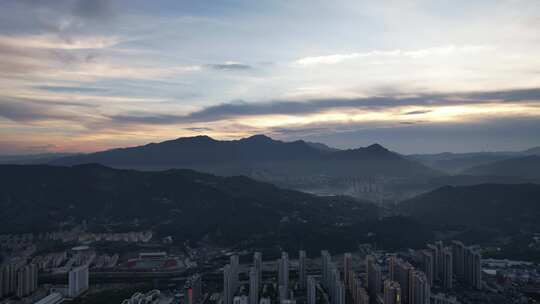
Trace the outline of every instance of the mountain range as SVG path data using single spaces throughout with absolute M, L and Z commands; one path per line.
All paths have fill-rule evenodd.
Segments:
M 464 174 L 475 175 L 490 175 L 497 176 L 520 177 L 535 179 L 540 179 L 540 156 L 536 155 L 527 156 L 507 159 L 472 167 L 464 171 Z
M 97 163 L 118 168 L 127 168 L 145 170 L 154 170 L 176 168 L 188 168 L 200 171 L 227 175 L 242 174 L 248 174 L 254 170 L 261 169 L 278 171 L 281 169 L 290 176 L 297 174 L 303 176 L 308 175 L 353 176 L 370 176 L 374 175 L 389 176 L 435 175 L 435 171 L 413 161 L 404 158 L 399 154 L 392 152 L 377 144 L 362 148 L 343 150 L 334 149 L 322 144 L 302 141 L 286 142 L 275 140 L 263 135 L 256 135 L 244 139 L 228 141 L 215 140 L 207 136 L 190 137 L 133 147 L 111 150 L 89 154 L 64 157 L 54 160 L 50 164 L 59 165 L 73 165 L 87 163 Z
M 470 168 L 483 165 L 508 159 L 536 155 L 540 155 L 540 147 L 535 147 L 522 151 L 481 152 L 459 153 L 452 153 L 448 152 L 435 154 L 414 154 L 406 156 L 410 159 L 417 161 L 437 170 L 451 174 L 457 174 L 466 173 L 466 170 Z
M 508 229 L 519 229 L 530 228 L 532 232 L 540 228 L 538 220 L 540 216 L 540 185 L 536 184 L 481 184 L 469 186 L 445 186 L 430 192 L 405 201 L 399 205 L 404 214 L 411 216 L 422 223 L 438 225 L 461 225 L 471 227 L 484 227 L 501 230 Z
M 324 195 L 337 194 L 346 194 L 361 198 L 374 200 L 383 195 L 393 196 L 393 184 L 437 176 L 441 173 L 417 162 L 406 158 L 377 144 L 361 148 L 345 150 L 334 149 L 322 144 L 302 141 L 286 142 L 275 140 L 263 135 L 256 135 L 244 139 L 227 141 L 216 140 L 206 136 L 187 137 L 168 141 L 127 148 L 116 149 L 88 154 L 64 157 L 51 161 L 50 164 L 68 166 L 87 163 L 96 163 L 116 168 L 125 168 L 141 170 L 161 170 L 173 168 L 185 168 L 225 176 L 243 175 L 280 186 Z
M 445 185 L 470 185 L 482 183 L 516 183 L 539 182 L 538 158 L 532 156 L 540 151 L 538 147 L 519 152 L 492 152 L 401 155 L 391 151 L 378 144 L 354 149 L 342 150 L 330 147 L 323 144 L 303 141 L 286 142 L 273 139 L 264 135 L 257 135 L 237 140 L 216 140 L 207 136 L 184 137 L 178 139 L 132 147 L 108 150 L 95 153 L 24 158 L 19 161 L 11 157 L 6 160 L 11 163 L 33 164 L 38 163 L 66 166 L 95 163 L 114 168 L 153 171 L 172 169 L 189 169 L 222 176 L 232 176 L 241 175 L 280 186 L 320 195 L 347 195 L 362 199 L 378 202 L 403 200 Z

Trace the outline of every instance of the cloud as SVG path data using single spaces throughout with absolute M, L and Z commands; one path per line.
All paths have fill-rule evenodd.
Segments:
M 419 94 L 411 97 L 389 96 L 378 96 L 362 98 L 342 98 L 320 99 L 301 101 L 281 100 L 266 102 L 249 103 L 244 101 L 238 101 L 210 106 L 185 115 L 167 114 L 128 113 L 110 116 L 112 120 L 123 123 L 170 124 L 175 124 L 195 122 L 209 122 L 240 117 L 272 115 L 302 115 L 319 113 L 327 110 L 334 109 L 354 108 L 375 111 L 410 106 L 454 106 L 492 103 L 527 102 L 540 102 L 540 89 L 529 89 L 483 92 L 445 93 Z M 403 115 L 416 115 L 429 113 L 433 110 L 411 110 Z
M 476 53 L 491 50 L 493 47 L 472 45 L 460 46 L 449 45 L 447 46 L 436 47 L 406 51 L 399 49 L 383 51 L 379 50 L 361 53 L 356 52 L 343 54 L 335 54 L 320 56 L 304 57 L 295 61 L 296 64 L 303 66 L 325 65 L 336 64 L 340 63 L 344 61 L 367 58 L 401 57 L 414 59 L 432 56 L 439 56 L 450 55 L 456 53 Z
M 35 89 L 41 90 L 60 93 L 97 93 L 106 92 L 109 90 L 102 88 L 91 87 L 73 86 L 74 87 L 68 86 L 54 86 L 43 85 L 39 86 L 34 86 Z
M 188 128 L 184 128 L 185 130 L 197 132 L 212 131 L 213 129 L 205 127 L 190 127 Z
M 253 68 L 252 66 L 236 62 L 224 62 L 226 63 L 218 64 L 208 64 L 207 66 L 212 69 L 216 70 L 229 71 L 238 71 L 249 70 Z
M 432 111 L 430 110 L 415 110 L 413 111 L 409 111 L 402 114 L 404 115 L 414 115 L 430 113 Z
M 0 117 L 4 117 L 13 121 L 22 122 L 40 121 L 47 120 L 60 120 L 73 119 L 69 115 L 63 114 L 56 112 L 49 107 L 45 106 L 28 103 L 17 103 L 1 101 L 0 104 Z
M 33 153 L 40 152 L 48 152 L 56 149 L 60 146 L 53 144 L 43 144 L 41 145 L 32 145 L 24 147 L 25 150 L 30 151 Z
M 80 109 L 91 109 L 96 108 L 96 105 L 84 103 L 79 103 L 66 101 L 48 100 L 38 100 L 21 98 L 5 97 L 0 97 L 0 116 L 16 122 L 27 122 L 27 123 L 51 120 L 59 120 L 85 122 L 81 119 L 82 113 Z M 79 110 L 74 112 L 69 110 L 69 108 L 78 108 Z
M 69 37 L 63 37 L 58 35 L 48 34 L 43 34 L 39 35 L 20 35 L 16 36 L 8 35 L 0 35 L 0 45 L 8 46 L 14 48 L 25 48 L 48 49 L 76 50 L 87 49 L 100 49 L 112 47 L 120 42 L 120 38 L 115 36 L 91 36 Z

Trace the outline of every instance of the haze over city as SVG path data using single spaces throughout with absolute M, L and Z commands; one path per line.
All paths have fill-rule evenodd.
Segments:
M 266 134 L 276 139 L 317 141 L 339 148 L 353 148 L 378 142 L 399 153 L 408 153 L 521 150 L 540 144 L 540 57 L 540 41 L 538 37 L 540 4 L 536 1 L 323 1 L 142 1 L 24 1 L 5 0 L 0 5 L 0 154 L 27 154 L 49 152 L 90 152 L 203 134 L 222 139 L 236 139 L 255 134 Z

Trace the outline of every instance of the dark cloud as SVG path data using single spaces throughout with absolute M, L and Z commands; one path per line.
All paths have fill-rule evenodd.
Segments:
M 160 114 L 149 115 L 142 113 L 129 114 L 110 117 L 114 120 L 125 123 L 170 124 L 192 122 L 210 122 L 235 117 L 258 115 L 283 114 L 293 114 L 297 115 L 315 113 L 334 108 L 353 108 L 364 109 L 373 111 L 402 106 L 425 106 L 448 105 L 478 104 L 494 102 L 524 102 L 540 100 L 540 89 L 528 89 L 526 90 L 515 90 L 488 92 L 476 92 L 448 94 L 422 94 L 411 97 L 394 97 L 390 96 L 347 99 L 340 98 L 299 101 L 286 101 L 282 100 L 268 102 L 250 103 L 239 101 L 210 106 L 186 115 Z M 421 114 L 414 111 L 409 114 Z
M 431 110 L 414 110 L 416 111 L 411 111 L 403 113 L 403 115 L 413 115 L 424 114 L 432 112 Z
M 145 115 L 141 113 L 130 113 L 132 114 L 120 115 L 112 115 L 108 117 L 114 122 L 125 124 L 175 124 L 183 122 L 183 116 L 178 115 L 160 114 Z
M 184 128 L 185 130 L 197 132 L 212 131 L 213 129 L 205 127 L 191 127 L 189 128 Z
M 311 128 L 301 128 L 297 129 L 289 128 L 276 128 L 272 129 L 271 133 L 276 134 L 292 135 L 297 134 L 298 134 L 319 133 L 328 131 L 328 128 L 315 127 Z
M 236 71 L 249 70 L 253 68 L 252 66 L 244 64 L 238 63 L 226 63 L 222 64 L 208 64 L 207 66 L 212 69 L 216 70 L 229 71 Z

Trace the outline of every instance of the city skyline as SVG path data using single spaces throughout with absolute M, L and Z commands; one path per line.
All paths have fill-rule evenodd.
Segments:
M 221 139 L 235 139 L 261 133 L 282 140 L 306 139 L 342 148 L 365 146 L 377 142 L 402 153 L 520 150 L 540 145 L 538 121 L 540 117 L 540 43 L 536 33 L 540 4 L 534 1 L 485 1 L 452 3 L 420 1 L 370 3 L 343 1 L 338 4 L 323 2 L 230 1 L 219 4 L 202 1 L 161 1 L 151 4 L 141 1 L 92 1 L 68 0 L 51 3 L 9 0 L 0 3 L 0 154 L 21 154 L 51 152 L 90 152 L 202 134 Z

